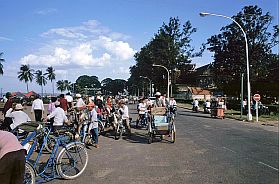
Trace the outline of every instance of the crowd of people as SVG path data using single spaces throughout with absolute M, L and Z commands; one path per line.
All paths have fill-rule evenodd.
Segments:
M 102 121 L 105 116 L 115 112 L 120 116 L 128 130 L 131 133 L 129 109 L 127 105 L 128 98 L 124 97 L 103 96 L 99 95 L 93 96 L 83 96 L 79 93 L 72 97 L 68 92 L 66 95 L 62 94 L 57 97 L 51 97 L 46 107 L 39 96 L 35 96 L 32 104 L 30 114 L 34 116 L 35 121 L 48 123 L 54 132 L 72 123 L 68 117 L 69 113 L 74 112 L 77 118 L 77 137 L 78 137 L 81 129 L 81 125 L 84 120 L 88 120 L 90 122 L 88 130 L 88 134 L 90 135 L 94 147 L 98 148 L 100 147 L 98 137 L 99 133 L 98 130 L 99 126 L 98 121 Z M 5 95 L 7 99 L 2 112 L 4 116 L 4 120 L 1 125 L 0 138 L 0 163 L 1 167 L 0 172 L 0 177 L 6 173 L 10 174 L 8 178 L 4 176 L 8 181 L 5 183 L 9 183 L 18 180 L 23 181 L 24 161 L 25 149 L 20 144 L 15 136 L 10 132 L 23 123 L 29 122 L 32 120 L 24 110 L 24 106 L 19 103 L 13 103 L 11 92 Z M 151 107 L 168 107 L 166 106 L 176 107 L 176 102 L 172 96 L 168 102 L 165 96 L 158 92 L 155 95 L 156 99 L 153 101 L 149 98 L 140 98 L 138 106 L 139 119 L 143 113 L 149 112 Z M 8 164 L 11 159 L 12 161 L 10 165 Z M 17 178 L 13 176 L 17 174 Z M 9 131 L 2 131 L 3 129 Z M 44 116 L 45 112 L 47 116 Z M 44 120 L 43 117 L 47 117 Z

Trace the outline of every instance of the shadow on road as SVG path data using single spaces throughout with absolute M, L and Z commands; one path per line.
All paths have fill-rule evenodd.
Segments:
M 181 113 L 179 111 L 178 115 L 187 116 L 199 117 L 202 118 L 213 119 L 213 118 L 209 116 L 205 116 L 205 114 L 203 115 L 199 113 L 191 112 L 189 112 Z
M 143 133 L 137 132 L 133 132 L 131 136 L 129 138 L 128 136 L 124 137 L 123 136 L 123 140 L 125 140 L 130 143 L 134 143 L 147 144 L 148 142 L 147 135 Z

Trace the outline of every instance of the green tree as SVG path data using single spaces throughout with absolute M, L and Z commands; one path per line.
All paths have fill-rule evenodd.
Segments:
M 42 71 L 43 70 L 37 70 L 35 73 L 36 84 L 37 83 L 41 86 L 42 94 L 42 98 L 43 96 L 43 86 L 45 86 L 47 82 L 47 80 L 45 76 Z
M 104 93 L 104 94 L 111 93 L 112 89 L 112 84 L 111 86 L 113 79 L 109 78 L 107 78 L 101 81 L 101 83 L 102 89 Z
M 64 80 L 59 80 L 56 82 L 57 90 L 59 90 L 61 93 L 66 90 L 65 84 Z
M 33 70 L 32 68 L 31 70 L 29 65 L 21 65 L 20 70 L 18 73 L 18 78 L 20 81 L 24 81 L 26 83 L 27 87 L 27 93 L 29 92 L 28 83 L 28 82 L 32 82 L 34 76 L 32 72 L 33 72 Z
M 97 76 L 93 76 L 83 75 L 81 77 L 80 75 L 76 81 L 76 92 L 81 93 L 85 93 L 86 91 L 88 95 L 94 95 L 95 90 L 87 90 L 87 91 L 84 89 L 89 88 L 93 88 L 98 89 L 96 88 L 101 88 L 101 83 L 99 81 Z
M 136 65 L 130 67 L 131 76 L 129 79 L 129 84 L 134 84 L 138 85 L 141 80 L 138 76 L 146 76 L 152 80 L 155 84 L 159 90 L 166 91 L 167 82 L 166 78 L 167 74 L 165 70 L 157 67 L 156 68 L 152 67 L 152 64 L 157 64 L 162 65 L 166 67 L 170 70 L 177 69 L 181 70 L 181 73 L 184 73 L 188 71 L 191 66 L 192 68 L 191 62 L 193 57 L 201 56 L 204 46 L 203 46 L 199 52 L 195 52 L 193 47 L 191 45 L 191 35 L 197 31 L 197 29 L 192 27 L 190 21 L 185 22 L 182 26 L 180 23 L 180 21 L 177 17 L 175 18 L 171 17 L 168 24 L 164 23 L 159 30 L 151 40 L 151 41 L 144 46 L 140 51 L 135 54 Z M 183 77 L 181 80 L 183 81 Z
M 2 59 L 3 53 L 2 51 L 0 54 L 0 75 L 3 75 L 4 71 L 3 68 L 3 64 L 1 63 L 5 61 L 5 60 L 3 57 Z
M 47 76 L 47 79 L 51 81 L 52 85 L 52 89 L 53 91 L 52 92 L 54 96 L 54 81 L 56 78 L 56 76 L 54 68 L 51 66 L 47 68 L 46 71 L 45 75 Z
M 70 81 L 66 80 L 64 80 L 64 82 L 65 90 L 70 91 L 72 90 L 72 85 L 71 87 L 72 83 Z
M 273 30 L 271 27 L 273 18 L 268 12 L 264 14 L 259 6 L 246 6 L 236 15 L 231 17 L 238 22 L 244 30 L 247 36 L 249 51 L 250 76 L 251 84 L 251 89 L 253 93 L 258 92 L 264 95 L 278 94 L 279 88 L 279 80 L 278 74 L 274 75 L 269 71 L 277 67 L 276 72 L 273 73 L 278 73 L 278 55 L 272 53 L 272 48 L 278 44 L 278 25 L 273 26 Z M 240 91 L 240 80 L 241 73 L 246 74 L 246 63 L 245 40 L 242 32 L 236 24 L 232 22 L 232 23 L 222 28 L 221 29 L 221 34 L 215 35 L 208 39 L 209 48 L 208 49 L 214 53 L 214 57 L 213 68 L 215 83 L 219 89 L 223 90 L 227 95 L 239 95 Z M 272 83 L 274 85 L 268 85 Z

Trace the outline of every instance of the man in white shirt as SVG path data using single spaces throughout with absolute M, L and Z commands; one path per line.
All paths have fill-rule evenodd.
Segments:
M 23 111 L 23 106 L 20 104 L 16 104 L 14 111 L 13 110 L 11 107 L 6 113 L 6 117 L 8 117 L 12 118 L 13 123 L 10 126 L 10 127 L 12 130 L 18 126 L 23 123 L 25 123 L 29 121 L 31 121 L 31 120 L 28 115 L 24 112 Z
M 177 105 L 176 101 L 173 96 L 170 98 L 169 104 L 170 108 L 170 112 L 174 112 L 172 113 L 176 114 L 176 109 Z
M 67 101 L 68 105 L 68 109 L 71 109 L 73 106 L 73 97 L 69 94 L 71 93 L 67 93 L 65 97 L 65 98 Z
M 129 112 L 127 104 L 126 106 L 124 100 L 121 100 L 119 103 L 119 111 L 122 117 L 123 122 L 124 126 L 126 124 L 128 130 L 128 134 L 131 135 L 131 130 L 129 120 Z
M 77 99 L 76 108 L 79 110 L 81 110 L 85 108 L 86 106 L 86 105 L 81 97 L 81 95 L 80 94 L 76 94 Z
M 32 104 L 31 113 L 33 113 L 34 111 L 35 117 L 35 121 L 42 121 L 42 116 L 44 112 L 44 108 L 43 101 L 38 97 L 40 96 L 36 95 L 35 99 Z
M 141 101 L 140 102 L 137 107 L 138 109 L 137 108 L 138 112 L 138 117 L 136 123 L 136 127 L 138 127 L 138 125 L 141 119 L 145 118 L 145 116 L 147 112 L 147 104 L 145 102 L 147 101 L 143 98 L 139 100 Z
M 53 131 L 55 131 L 60 128 L 65 124 L 63 123 L 67 123 L 68 121 L 67 117 L 66 116 L 65 112 L 60 106 L 60 102 L 58 101 L 56 102 L 55 103 L 55 107 L 56 107 L 54 111 L 50 114 L 47 116 L 47 120 L 49 120 L 54 117 L 53 127 Z

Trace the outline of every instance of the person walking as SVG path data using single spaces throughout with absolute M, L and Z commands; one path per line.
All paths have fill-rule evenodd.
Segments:
M 17 140 L 16 136 L 9 132 L 0 130 L 0 183 L 3 184 L 21 184 L 24 182 L 25 164 L 25 157 L 26 151 Z
M 12 96 L 10 92 L 7 92 L 6 95 L 7 101 L 5 103 L 4 107 L 2 111 L 2 113 L 4 116 L 5 117 L 7 111 L 11 108 L 12 108 L 13 100 L 12 101 Z
M 73 106 L 73 98 L 70 94 L 69 92 L 68 92 L 65 97 L 66 101 L 67 99 L 68 106 L 68 110 L 72 108 Z
M 55 97 L 51 97 L 51 101 L 48 105 L 48 114 L 51 114 L 55 109 L 55 103 L 57 100 L 57 98 Z
M 68 103 L 66 99 L 65 100 L 65 95 L 63 94 L 61 94 L 59 99 L 60 105 L 60 106 L 65 112 L 66 113 L 67 113 L 68 107 Z
M 44 112 L 44 107 L 43 102 L 39 97 L 37 94 L 35 97 L 35 99 L 32 104 L 31 113 L 33 113 L 34 111 L 35 117 L 35 121 L 42 121 L 42 116 Z

